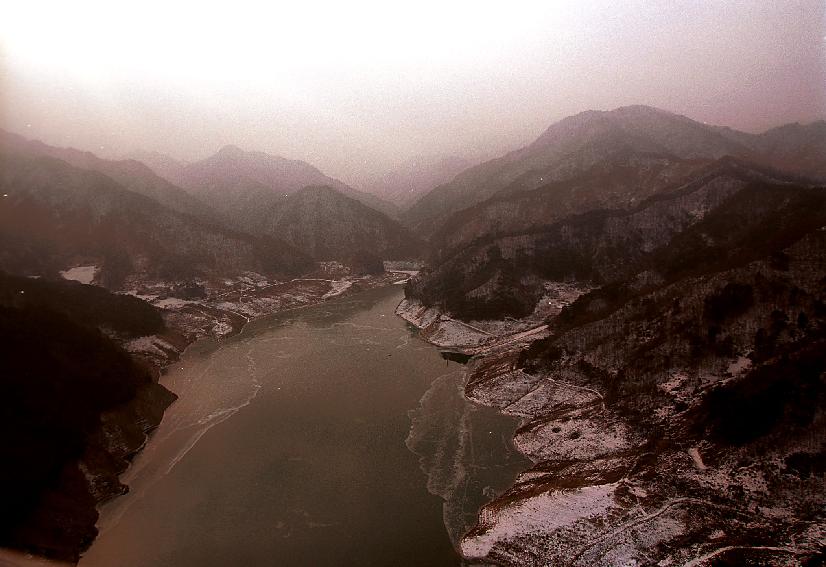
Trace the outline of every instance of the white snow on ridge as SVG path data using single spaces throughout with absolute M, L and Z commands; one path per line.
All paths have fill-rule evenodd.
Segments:
M 93 281 L 99 269 L 96 265 L 91 265 L 87 266 L 76 266 L 60 272 L 60 274 L 64 279 L 69 280 L 76 281 L 83 284 L 91 284 Z

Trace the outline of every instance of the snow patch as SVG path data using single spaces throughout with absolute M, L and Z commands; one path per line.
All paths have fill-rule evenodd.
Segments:
M 574 418 L 566 420 L 550 421 L 516 435 L 514 442 L 519 450 L 536 461 L 564 459 L 590 459 L 609 455 L 629 449 L 632 445 L 629 440 L 627 428 L 622 422 L 608 423 L 601 419 L 597 420 L 586 418 Z
M 486 507 L 481 511 L 480 524 L 484 528 L 481 534 L 464 537 L 461 543 L 462 554 L 469 558 L 484 558 L 490 553 L 494 546 L 515 538 L 521 538 L 550 533 L 560 528 L 572 525 L 603 513 L 614 504 L 614 495 L 617 483 L 589 486 L 569 491 L 558 491 L 546 493 L 520 501 L 499 509 Z
M 129 352 L 135 354 L 148 354 L 160 357 L 165 358 L 169 352 L 174 352 L 178 350 L 175 347 L 160 337 L 152 335 L 132 339 L 125 344 L 125 349 Z
M 172 297 L 163 299 L 154 302 L 153 305 L 160 308 L 169 309 L 178 309 L 186 306 L 195 302 L 177 298 Z
M 232 332 L 233 328 L 229 322 L 225 320 L 217 321 L 212 328 L 212 333 L 216 338 L 221 338 L 227 335 Z
M 705 465 L 697 447 L 693 447 L 688 450 L 688 453 L 698 470 L 703 471 L 707 469 L 707 466 Z
M 415 326 L 422 330 L 422 338 L 438 347 L 447 348 L 476 347 L 490 340 L 492 336 L 484 330 L 445 315 L 437 308 L 424 306 L 416 300 L 404 299 L 396 309 L 396 314 Z
M 343 293 L 352 286 L 353 281 L 343 280 L 330 280 L 331 289 L 322 296 L 322 299 L 328 299 L 339 295 Z
M 734 376 L 737 376 L 750 369 L 752 364 L 752 362 L 748 357 L 740 356 L 730 364 L 727 369 L 728 373 Z
M 99 269 L 96 265 L 89 265 L 87 266 L 77 266 L 60 272 L 60 274 L 64 279 L 76 281 L 83 284 L 91 284 L 93 281 Z

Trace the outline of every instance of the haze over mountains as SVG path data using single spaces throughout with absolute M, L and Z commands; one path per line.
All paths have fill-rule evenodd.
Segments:
M 409 283 L 399 313 L 439 345 L 475 356 L 468 371 L 466 396 L 524 420 L 513 441 L 534 463 L 507 492 L 485 506 L 475 527 L 460 540 L 464 556 L 474 560 L 509 565 L 714 564 L 715 559 L 740 564 L 819 564 L 826 551 L 810 525 L 823 526 L 826 518 L 809 507 L 824 497 L 824 338 L 826 190 L 823 123 L 782 126 L 757 136 L 709 126 L 653 108 L 631 107 L 608 112 L 586 112 L 554 124 L 530 146 L 470 169 L 429 193 L 402 216 L 431 242 L 430 266 Z M 784 509 L 781 519 L 762 508 Z M 457 318 L 470 323 L 457 331 Z
M 235 146 L 230 145 L 222 148 L 215 154 L 203 160 L 185 165 L 172 181 L 189 190 L 221 212 L 227 213 L 233 220 L 238 219 L 243 223 L 246 215 L 254 213 L 245 208 L 253 202 L 257 203 L 262 199 L 272 199 L 293 193 L 305 187 L 326 185 L 364 202 L 368 205 L 389 214 L 396 214 L 394 206 L 375 196 L 355 190 L 340 181 L 329 177 L 308 163 L 298 160 L 290 160 L 260 152 L 246 152 Z
M 288 274 L 307 269 L 309 265 L 307 256 L 282 242 L 255 237 L 225 228 L 217 223 L 166 208 L 157 201 L 131 191 L 99 172 L 76 168 L 63 161 L 47 157 L 2 154 L 3 171 L 0 185 L 5 196 L 0 204 L 2 251 L 0 266 L 4 270 L 22 275 L 54 276 L 77 265 L 93 265 L 100 268 L 99 281 L 119 290 L 130 277 L 187 279 L 248 270 Z
M 437 268 L 457 254 L 469 258 L 477 257 L 471 245 L 530 234 L 532 239 L 559 221 L 593 210 L 635 211 L 658 195 L 666 195 L 716 169 L 715 161 L 724 156 L 740 160 L 740 169 L 752 163 L 815 182 L 826 175 L 823 164 L 826 122 L 786 125 L 757 135 L 709 125 L 651 107 L 633 106 L 606 112 L 586 111 L 552 125 L 530 145 L 455 174 L 463 160 L 423 159 L 401 174 L 389 177 L 397 187 L 409 187 L 407 196 L 396 192 L 394 199 L 408 204 L 401 217 L 407 228 L 392 218 L 395 205 L 329 177 L 310 164 L 228 146 L 202 161 L 186 164 L 156 153 L 143 154 L 158 172 L 135 160 L 112 161 L 69 148 L 57 148 L 4 131 L 1 142 L 5 157 L 4 186 L 11 197 L 2 203 L 9 222 L 3 230 L 9 242 L 27 240 L 28 245 L 5 255 L 6 265 L 30 271 L 46 266 L 53 273 L 81 260 L 84 249 L 90 262 L 109 266 L 101 271 L 101 281 L 109 281 L 112 272 L 134 273 L 148 266 L 157 271 L 161 266 L 186 265 L 179 273 L 201 274 L 218 273 L 228 266 L 269 273 L 292 273 L 307 266 L 308 258 L 335 261 L 365 253 L 386 260 L 428 256 Z M 39 217 L 48 231 L 14 224 L 22 208 Z M 205 241 L 228 243 L 240 253 L 214 253 Z M 430 181 L 451 178 L 415 200 L 410 198 Z M 75 225 L 46 221 L 71 211 Z M 487 273 L 486 263 L 474 260 L 475 269 Z M 502 270 L 496 269 L 487 276 L 502 280 Z
M 826 564 L 826 14 L 824 0 L 495 2 L 419 0 L 415 6 L 376 0 L 226 3 L 86 0 L 78 2 L 8 2 L 0 22 L 0 566 L 35 567 L 54 560 L 81 567 L 175 567 L 377 565 L 615 567 L 818 566 Z
M 364 185 L 369 192 L 378 195 L 402 208 L 407 208 L 432 189 L 453 179 L 456 175 L 474 164 L 470 159 L 458 156 L 423 155 L 412 158 L 380 176 L 365 180 Z
M 167 173 L 187 185 L 188 191 L 155 174 L 149 167 L 135 160 L 112 161 L 69 148 L 57 148 L 4 132 L 1 145 L 4 166 L 2 187 L 7 196 L 0 204 L 5 222 L 1 230 L 4 239 L 3 268 L 17 273 L 53 275 L 81 262 L 99 266 L 98 280 L 117 287 L 129 276 L 193 277 L 248 270 L 272 274 L 293 274 L 309 269 L 309 256 L 328 260 L 368 253 L 390 260 L 422 255 L 422 244 L 397 222 L 345 194 L 352 195 L 386 209 L 393 206 L 352 189 L 307 164 L 260 154 L 248 154 L 229 146 L 211 158 Z M 313 199 L 307 204 L 308 186 L 336 186 L 325 193 L 326 199 Z M 303 252 L 286 242 L 295 242 Z
M 407 206 L 401 216 L 408 229 L 392 218 L 397 206 L 374 195 L 351 188 L 307 163 L 227 146 L 204 160 L 187 164 L 157 153 L 141 153 L 156 171 L 136 160 L 111 161 L 69 148 L 57 148 L 4 131 L 1 146 L 9 166 L 3 174 L 11 198 L 2 202 L 9 222 L 3 231 L 9 241 L 31 240 L 4 258 L 7 266 L 30 270 L 47 266 L 51 273 L 81 261 L 85 249 L 88 261 L 109 266 L 100 272 L 101 281 L 110 281 L 110 272 L 136 273 L 138 266 L 184 266 L 179 273 L 214 274 L 229 266 L 269 273 L 292 273 L 307 266 L 308 259 L 333 260 L 368 254 L 385 260 L 429 256 L 436 266 L 458 254 L 474 257 L 468 246 L 481 241 L 539 232 L 561 219 L 596 209 L 633 210 L 653 196 L 673 190 L 707 173 L 718 157 L 729 156 L 814 180 L 826 177 L 822 159 L 826 137 L 826 122 L 778 127 L 758 135 L 708 125 L 655 108 L 634 105 L 607 112 L 586 111 L 553 124 L 529 146 L 455 173 L 465 162 L 460 159 L 421 159 L 400 173 L 389 175 L 380 190 Z M 22 207 L 36 207 L 47 231 L 14 223 Z M 61 207 L 71 210 L 77 225 L 95 219 L 90 227 L 55 225 L 44 220 L 65 213 Z M 213 253 L 203 242 L 232 243 L 239 253 Z M 450 179 L 413 200 L 427 183 Z M 393 194 L 390 186 L 410 188 Z M 192 238 L 181 239 L 183 225 Z M 82 192 L 94 184 L 94 196 Z M 158 242 L 149 250 L 145 249 L 150 239 Z M 430 253 L 422 240 L 429 240 Z
M 203 202 L 191 196 L 185 191 L 156 174 L 144 164 L 135 160 L 108 160 L 100 158 L 90 152 L 85 152 L 70 148 L 59 148 L 34 140 L 27 140 L 21 136 L 0 130 L 0 147 L 5 153 L 35 156 L 46 156 L 61 160 L 77 168 L 95 171 L 108 176 L 129 190 L 149 197 L 176 211 L 206 218 L 215 215 Z
M 385 215 L 395 215 L 397 211 L 394 205 L 373 195 L 356 190 L 335 179 L 328 177 L 312 166 L 302 161 L 285 159 L 259 152 L 246 152 L 234 146 L 226 146 L 214 155 L 204 160 L 175 168 L 173 161 L 161 159 L 169 176 L 196 197 L 220 213 L 230 225 L 249 233 L 276 237 L 292 243 L 319 260 L 340 258 L 359 252 L 367 252 L 384 257 L 407 257 L 421 255 L 422 245 L 405 229 Z
M 452 213 L 497 195 L 531 190 L 552 182 L 565 180 L 613 155 L 622 152 L 656 154 L 685 159 L 713 159 L 728 155 L 770 163 L 779 167 L 787 166 L 797 173 L 809 175 L 823 175 L 821 161 L 807 157 L 783 158 L 783 148 L 790 148 L 790 154 L 796 156 L 817 154 L 823 137 L 823 123 L 772 130 L 761 135 L 750 135 L 706 125 L 666 111 L 644 106 L 629 106 L 608 112 L 588 111 L 572 116 L 552 125 L 530 145 L 467 170 L 448 183 L 436 188 L 405 212 L 403 220 L 423 233 L 431 234 L 440 228 Z
M 181 348 L 199 336 L 225 337 L 256 316 L 332 297 L 349 289 L 397 281 L 399 273 L 383 275 L 385 262 L 425 267 L 407 283 L 400 312 L 436 344 L 472 356 L 466 394 L 475 400 L 521 417 L 515 444 L 535 463 L 509 492 L 492 500 L 474 529 L 457 542 L 467 558 L 510 565 L 541 563 L 610 565 L 617 548 L 638 559 L 690 561 L 707 542 L 704 524 L 726 532 L 719 544 L 782 548 L 794 540 L 799 557 L 817 557 L 809 526 L 824 522 L 814 503 L 822 497 L 823 403 L 826 256 L 823 239 L 826 222 L 826 122 L 785 125 L 757 135 L 709 125 L 656 108 L 632 105 L 607 112 L 589 110 L 553 124 L 530 145 L 475 166 L 456 159 L 422 160 L 372 187 L 380 196 L 354 189 L 305 162 L 227 146 L 203 160 L 187 164 L 157 153 L 134 154 L 146 161 L 105 159 L 69 148 L 57 148 L 3 131 L 0 141 L 0 269 L 4 272 L 0 305 L 13 321 L 58 321 L 48 341 L 59 355 L 73 333 L 96 347 L 102 358 L 90 361 L 95 380 L 81 387 L 103 392 L 71 426 L 71 450 L 35 463 L 25 497 L 14 501 L 21 519 L 0 524 L 2 543 L 71 560 L 94 538 L 95 503 L 122 490 L 116 477 L 173 398 L 123 352 L 157 370 L 174 359 Z M 685 507 L 691 513 L 668 515 L 674 530 L 621 547 L 615 536 L 635 516 L 640 501 L 648 509 Z M 770 488 L 743 495 L 735 488 L 746 467 Z M 45 451 L 68 442 L 63 437 L 27 429 L 26 436 Z M 75 376 L 86 368 L 63 367 L 58 356 L 48 360 L 48 376 Z M 610 495 L 581 509 L 565 500 L 565 493 Z M 551 502 L 563 524 L 526 512 Z M 99 319 L 100 305 L 117 306 L 129 321 Z M 6 352 L 7 370 L 19 374 L 26 365 L 21 353 Z M 106 366 L 118 367 L 126 379 L 122 392 L 116 388 Z M 782 506 L 787 515 L 767 517 L 750 509 Z M 20 394 L 19 405 L 42 412 L 35 397 Z M 78 269 L 88 282 L 118 294 L 68 281 Z M 726 406 L 736 407 L 745 425 L 730 420 Z M 52 298 L 70 298 L 75 310 L 66 310 Z M 576 515 L 590 509 L 598 523 Z M 582 547 L 582 529 L 594 543 Z M 735 511 L 729 516 L 707 501 Z

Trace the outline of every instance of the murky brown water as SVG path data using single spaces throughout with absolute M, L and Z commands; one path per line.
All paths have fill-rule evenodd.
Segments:
M 81 567 L 318 565 L 455 565 L 460 563 L 452 542 L 470 525 L 480 505 L 509 484 L 526 463 L 509 445 L 515 421 L 467 402 L 461 395 L 462 366 L 442 359 L 436 349 L 423 342 L 393 312 L 401 297 L 401 289 L 393 286 L 254 322 L 241 334 L 219 344 L 207 340 L 193 346 L 163 382 L 180 396 L 125 478 L 133 492 L 104 507 L 100 527 L 103 532 L 81 562 Z

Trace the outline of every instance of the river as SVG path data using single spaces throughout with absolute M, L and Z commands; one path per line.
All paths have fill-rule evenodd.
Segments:
M 81 567 L 321 566 L 326 565 L 433 566 L 461 564 L 454 544 L 472 524 L 480 506 L 509 486 L 528 462 L 509 443 L 516 424 L 515 420 L 469 402 L 462 396 L 463 366 L 444 359 L 393 312 L 402 295 L 399 285 L 361 293 L 254 321 L 239 334 L 221 342 L 203 340 L 191 346 L 161 382 L 180 396 L 122 480 L 131 486 L 130 493 L 101 507 L 100 535 L 80 563 Z

